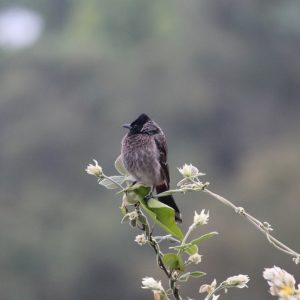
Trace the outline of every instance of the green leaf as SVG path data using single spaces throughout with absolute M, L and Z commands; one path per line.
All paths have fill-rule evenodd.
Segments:
M 127 191 L 127 189 L 124 191 L 118 192 L 117 194 L 126 192 L 126 199 L 125 199 L 127 203 L 127 204 L 132 205 L 138 203 L 140 198 L 134 191 Z
M 141 215 L 138 216 L 138 221 L 142 224 L 146 225 L 147 224 L 147 220 L 146 220 L 145 216 Z
M 190 244 L 194 245 L 198 244 L 203 241 L 218 234 L 218 232 L 211 232 L 206 234 L 205 234 L 200 237 L 195 239 L 190 242 Z
M 128 192 L 134 191 L 138 196 L 140 199 L 141 197 L 143 198 L 148 195 L 151 189 L 151 188 L 140 183 L 136 183 L 136 184 L 130 186 L 125 189 Z
M 128 223 L 132 226 L 130 227 L 134 227 L 132 228 L 136 227 L 137 223 L 136 219 L 132 220 Z
M 217 232 L 211 232 L 206 234 L 205 234 L 198 238 L 193 240 L 190 242 L 183 245 L 182 245 L 171 247 L 169 248 L 172 249 L 179 250 L 187 253 L 190 255 L 192 255 L 196 253 L 198 253 L 198 248 L 197 244 L 198 244 L 202 241 L 214 236 L 218 234 Z
M 126 215 L 128 211 L 126 207 L 124 206 L 120 206 L 122 207 L 119 207 L 122 214 L 122 215 Z
M 206 273 L 199 271 L 193 271 L 195 272 L 190 272 L 190 276 L 194 278 L 199 278 L 206 275 Z
M 181 240 L 185 237 L 184 236 L 181 230 L 178 226 L 175 221 L 175 210 L 155 199 L 149 199 L 146 205 L 143 199 L 141 202 L 141 204 L 145 210 L 153 219 L 155 221 L 166 231 L 171 234 L 175 237 Z
M 184 271 L 184 263 L 181 257 L 176 255 L 177 254 L 172 253 L 168 253 L 164 255 L 163 255 L 162 259 L 163 263 L 171 269 L 176 270 Z
M 118 183 L 121 184 L 124 182 L 125 177 L 123 176 L 110 176 L 112 177 L 108 177 L 111 178 L 113 180 L 113 181 L 112 181 L 108 179 L 105 178 L 105 179 L 99 181 L 99 184 L 102 185 L 108 189 L 113 189 L 120 188 L 117 184 L 113 182 L 114 181 Z
M 128 174 L 128 173 L 124 165 L 122 160 L 121 155 L 119 155 L 114 164 L 115 164 L 115 169 L 122 175 L 127 176 Z
M 179 250 L 184 251 L 190 247 L 191 246 L 193 245 L 189 243 L 186 244 L 172 247 L 168 247 L 171 249 Z
M 165 197 L 163 196 L 173 195 L 174 193 L 181 192 L 181 191 L 179 188 L 178 190 L 176 189 L 174 190 L 168 190 L 160 193 L 155 196 L 160 197 Z
M 194 245 L 190 243 L 188 243 L 186 244 L 173 247 L 170 247 L 170 249 L 173 249 L 182 251 L 188 253 L 190 255 L 192 255 L 198 253 L 198 249 L 197 245 Z
M 144 197 L 148 195 L 150 191 L 150 188 L 145 186 L 141 184 L 137 184 L 127 189 L 130 191 L 134 191 L 138 197 L 140 203 L 146 213 L 161 227 L 167 232 L 171 234 L 180 240 L 184 239 L 184 236 L 181 230 L 178 226 L 175 221 L 175 210 L 170 207 L 162 203 L 156 199 L 149 199 L 146 204 Z
M 205 275 L 206 275 L 206 273 L 198 271 L 193 271 L 195 272 L 188 272 L 181 275 L 178 279 L 179 281 L 184 282 L 189 281 L 187 280 L 191 277 L 195 278 L 199 278 Z
M 198 246 L 196 245 L 192 245 L 186 249 L 185 252 L 189 254 L 190 255 L 192 255 L 198 253 Z
M 190 272 L 189 272 L 182 274 L 178 279 L 179 281 L 184 282 L 188 281 L 188 280 L 190 276 Z

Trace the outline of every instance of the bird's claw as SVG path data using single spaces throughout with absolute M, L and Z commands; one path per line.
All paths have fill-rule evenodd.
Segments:
M 152 190 L 149 194 L 144 197 L 144 199 L 146 203 L 152 198 L 153 198 L 153 195 Z

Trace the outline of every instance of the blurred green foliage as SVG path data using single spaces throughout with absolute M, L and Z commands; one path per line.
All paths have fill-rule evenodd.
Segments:
M 0 9 L 15 4 L 39 11 L 46 20 L 45 34 L 34 47 L 17 51 L 0 50 L 0 135 L 1 139 L 0 162 L 0 299 L 17 300 L 136 299 L 146 295 L 140 288 L 141 278 L 147 275 L 158 279 L 162 275 L 156 267 L 152 253 L 131 242 L 137 233 L 120 224 L 119 199 L 99 187 L 83 171 L 93 157 L 98 160 L 107 173 L 114 172 L 113 163 L 120 150 L 120 141 L 124 132 L 120 124 L 133 120 L 140 112 L 146 112 L 164 128 L 169 144 L 169 159 L 173 186 L 179 177 L 175 167 L 191 162 L 206 174 L 214 190 L 244 207 L 260 219 L 270 222 L 277 231 L 275 235 L 293 248 L 300 250 L 299 211 L 300 179 L 299 138 L 300 100 L 300 35 L 299 1 L 238 1 L 180 1 L 112 0 L 108 1 L 34 0 L 1 0 Z M 299 268 L 267 244 L 264 239 L 238 216 L 213 201 L 198 195 L 176 199 L 183 212 L 184 229 L 189 225 L 195 210 L 210 209 L 211 229 L 221 234 L 199 252 L 204 255 L 201 269 L 208 274 L 188 287 L 186 294 L 195 299 L 200 284 L 211 281 L 215 277 L 220 281 L 231 275 L 242 273 L 250 275 L 249 289 L 243 292 L 243 299 L 268 299 L 267 287 L 262 278 L 262 268 L 279 265 L 300 279 Z M 241 299 L 240 291 L 232 291 L 225 299 Z

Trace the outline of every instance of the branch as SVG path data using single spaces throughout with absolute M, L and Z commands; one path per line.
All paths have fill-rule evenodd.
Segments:
M 156 257 L 157 263 L 160 269 L 162 269 L 165 274 L 169 279 L 169 285 L 176 300 L 181 300 L 181 298 L 179 294 L 179 291 L 176 285 L 177 279 L 174 275 L 174 272 L 168 270 L 165 265 L 162 259 L 163 255 L 163 254 L 160 249 L 159 244 L 152 236 L 152 232 L 150 230 L 150 226 L 146 216 L 144 215 L 139 206 L 138 204 L 136 207 L 137 214 L 143 216 L 143 217 L 145 221 L 141 230 L 145 231 L 146 235 L 146 238 L 150 245 L 156 253 Z
M 202 191 L 208 194 L 232 209 L 237 213 L 243 216 L 252 224 L 262 233 L 263 233 L 270 244 L 274 247 L 280 251 L 289 255 L 293 257 L 293 261 L 298 265 L 300 262 L 300 253 L 296 252 L 274 237 L 270 232 L 274 230 L 268 222 L 262 222 L 257 219 L 247 212 L 246 212 L 244 208 L 236 206 L 232 202 L 225 198 L 207 189 L 209 182 L 204 183 L 197 178 L 206 174 L 200 172 L 197 168 L 192 165 L 187 165 L 185 164 L 182 168 L 178 168 L 179 172 L 185 177 L 176 184 L 181 188 L 169 190 L 160 194 L 156 195 L 156 197 L 160 196 L 164 196 L 180 192 L 184 193 L 188 191 Z
M 270 231 L 273 230 L 270 225 L 266 222 L 263 223 L 244 210 L 244 208 L 235 206 L 232 202 L 225 198 L 211 191 L 204 187 L 203 191 L 227 206 L 232 208 L 235 212 L 243 216 L 261 232 L 265 235 L 268 241 L 277 249 L 293 257 L 293 258 L 296 263 L 299 263 L 300 255 L 300 254 L 290 248 L 270 234 Z

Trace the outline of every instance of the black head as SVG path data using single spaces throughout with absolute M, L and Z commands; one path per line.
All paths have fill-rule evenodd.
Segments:
M 143 113 L 135 120 L 130 124 L 124 124 L 123 127 L 127 128 L 131 131 L 128 132 L 131 134 L 144 134 L 151 135 L 155 134 L 159 132 L 159 128 L 147 115 Z

